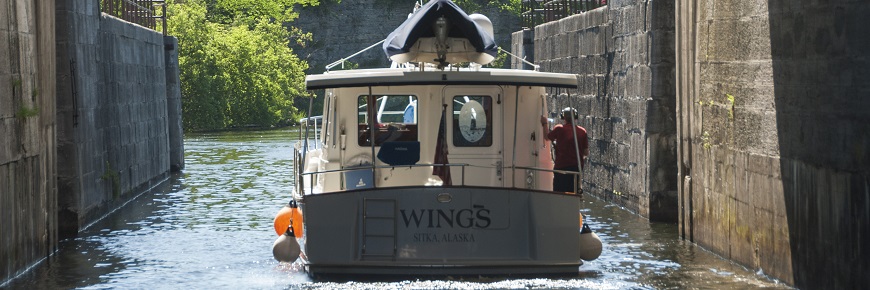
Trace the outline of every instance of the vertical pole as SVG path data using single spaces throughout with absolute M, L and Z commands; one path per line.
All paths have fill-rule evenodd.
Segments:
M 376 165 L 375 144 L 377 128 L 376 119 L 376 113 L 374 109 L 376 99 L 372 93 L 372 88 L 370 85 L 368 88 L 367 107 L 369 128 L 369 139 L 370 143 L 372 164 L 371 163 L 372 177 L 372 187 L 375 188 L 376 186 Z
M 576 127 L 577 127 L 575 116 L 573 111 L 575 110 L 572 105 L 569 115 L 571 119 L 571 126 L 572 134 L 574 139 L 575 155 L 577 159 L 578 173 L 575 177 L 575 194 L 577 192 L 578 178 L 582 186 L 582 160 L 580 156 L 578 140 Z M 566 95 L 570 103 L 570 89 L 566 89 Z
M 309 124 L 311 117 L 313 106 L 313 98 L 309 97 L 309 106 L 308 113 L 305 120 L 305 136 L 303 152 L 303 168 L 308 165 L 307 155 L 308 150 L 309 152 L 309 147 L 308 143 L 309 139 Z M 315 179 L 316 181 L 315 175 L 308 175 L 310 180 L 309 187 L 309 193 L 313 195 L 313 188 Z M 304 183 L 304 178 L 303 181 Z
M 129 7 L 129 17 L 128 21 L 141 25 L 139 21 L 138 12 L 139 12 L 139 8 L 137 7 L 138 1 L 132 3 L 128 3 Z
M 324 134 L 323 138 L 321 138 L 323 145 L 326 145 L 330 138 L 334 139 L 335 132 L 334 131 L 330 133 L 329 127 L 330 123 L 331 107 L 331 99 L 328 94 L 324 93 L 324 98 L 326 114 L 323 116 L 322 127 L 326 129 L 326 131 L 321 130 Z
M 511 182 L 513 183 L 511 185 L 514 189 L 516 186 L 515 182 L 516 178 L 515 165 L 517 150 L 516 146 L 517 142 L 517 134 L 513 134 L 513 143 L 512 148 L 513 154 L 511 162 L 511 170 L 512 178 Z M 516 133 L 518 122 L 518 111 L 519 89 L 519 85 L 517 85 L 515 91 L 515 105 L 514 124 L 513 128 Z
M 167 34 L 167 25 L 166 2 L 163 2 L 162 9 L 162 28 L 164 36 Z
M 305 149 L 307 152 L 308 148 L 309 130 L 310 128 L 309 123 L 311 120 L 311 116 L 313 108 L 313 98 L 309 98 L 309 105 L 308 112 L 306 116 L 305 129 Z
M 147 7 L 151 10 L 148 10 L 149 15 L 148 16 L 148 20 L 152 29 L 156 29 L 156 17 L 155 19 L 156 14 L 156 10 L 154 7 L 154 1 L 148 1 L 149 3 Z

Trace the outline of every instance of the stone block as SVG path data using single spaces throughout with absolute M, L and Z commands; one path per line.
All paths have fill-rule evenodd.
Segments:
M 730 259 L 745 265 L 753 265 L 755 259 L 754 255 L 755 249 L 753 240 L 759 232 L 763 233 L 770 230 L 770 228 L 757 223 L 756 212 L 753 206 L 743 202 L 734 202 L 735 206 L 736 212 L 727 213 L 732 221 L 731 230 L 729 235 L 730 253 Z
M 582 49 L 580 52 L 581 55 L 599 55 L 604 53 L 604 40 L 602 39 L 603 35 L 600 27 L 596 26 L 597 27 L 591 27 L 583 31 Z
M 30 34 L 34 33 L 33 28 L 34 28 L 31 24 L 31 19 L 29 11 L 33 11 L 32 2 L 17 2 L 14 6 L 15 11 L 9 11 L 11 18 L 7 18 L 9 22 L 10 26 L 10 30 L 23 34 Z M 9 21 L 8 19 L 10 19 L 13 21 Z
M 793 278 L 792 263 L 793 262 L 791 248 L 789 232 L 789 227 L 787 227 L 788 221 L 785 215 L 775 214 L 772 221 L 774 225 L 771 239 L 772 249 L 766 257 L 760 261 L 761 266 L 767 274 L 791 285 L 794 284 Z
M 677 171 L 677 149 L 676 139 L 673 134 L 647 134 L 647 146 L 646 151 L 648 155 L 644 159 L 634 162 L 641 163 L 645 161 L 649 162 L 649 167 L 652 173 L 649 179 L 648 191 L 676 191 L 678 187 L 678 180 L 674 176 Z M 734 167 L 732 162 L 729 166 L 729 170 L 733 173 Z
M 566 45 L 567 47 L 566 56 L 570 57 L 574 57 L 582 55 L 581 48 L 582 50 L 582 44 L 583 38 L 582 31 L 575 31 L 566 33 L 567 41 Z
M 16 99 L 13 94 L 14 89 L 13 88 L 17 86 L 17 78 L 15 75 L 5 74 L 0 74 L 0 119 L 10 118 L 14 118 L 17 106 L 16 103 Z M 0 135 L 1 137 L 6 135 Z
M 593 37 L 594 45 L 591 51 L 591 54 L 598 55 L 604 55 L 609 52 L 607 50 L 607 44 L 608 42 L 606 30 L 609 28 L 606 26 L 598 26 L 591 29 L 591 32 Z
M 720 61 L 761 60 L 770 59 L 771 46 L 769 21 L 764 18 L 753 18 L 747 20 L 739 19 L 714 21 L 710 23 L 709 30 L 709 35 L 703 35 L 698 37 L 710 37 L 706 55 L 707 59 L 711 61 Z M 704 31 L 699 33 L 706 34 Z
M 652 32 L 643 32 L 632 35 L 630 38 L 632 54 L 634 57 L 631 63 L 640 65 L 645 66 L 649 65 L 651 61 L 650 58 L 651 52 L 651 45 L 653 34 Z
M 652 99 L 646 101 L 646 122 L 645 126 L 647 132 L 653 132 L 671 134 L 676 134 L 676 125 L 674 113 L 674 108 L 667 101 L 663 101 Z
M 626 28 L 625 26 L 627 32 L 633 32 L 644 31 L 648 30 L 647 17 L 646 13 L 647 13 L 646 7 L 648 6 L 646 2 L 642 5 L 628 6 L 625 11 L 626 12 L 625 16 L 628 17 Z
M 31 34 L 17 33 L 17 35 L 13 36 L 13 42 L 16 41 L 18 42 L 9 46 L 12 48 L 11 56 L 17 58 L 17 60 L 12 60 L 12 65 L 17 67 L 11 68 L 26 77 L 23 78 L 27 79 L 29 74 L 33 73 L 32 69 L 33 69 L 35 61 L 33 56 L 35 55 L 34 46 L 35 48 L 35 36 Z M 22 82 L 24 86 L 31 85 L 26 82 Z M 18 46 L 12 46 L 16 44 Z
M 612 59 L 611 70 L 615 77 L 624 77 L 624 71 L 628 65 L 626 59 L 627 55 L 623 52 L 617 52 L 612 55 Z
M 675 23 L 674 19 L 676 19 L 675 12 L 675 1 L 651 1 L 648 7 L 649 12 L 647 14 L 650 20 L 649 30 L 657 31 L 662 30 L 674 32 Z
M 37 156 L 41 153 L 40 141 L 39 120 L 38 116 L 32 116 L 19 121 L 19 123 L 22 128 L 21 136 L 22 146 L 21 153 L 25 159 L 26 158 Z
M 717 147 L 712 151 L 715 157 L 713 166 L 714 170 L 712 174 L 713 190 L 718 193 L 726 196 L 732 199 L 731 185 L 727 183 L 728 179 L 729 169 L 725 162 L 731 151 L 724 147 Z
M 0 118 L 0 136 L 5 136 L 0 143 L 0 165 L 19 160 L 22 158 L 21 149 L 23 141 L 17 129 L 20 122 L 17 118 Z
M 557 29 L 562 33 L 577 31 L 579 26 L 583 24 L 583 19 L 582 14 L 577 14 L 570 16 L 557 21 Z
M 751 201 L 757 208 L 772 212 L 776 212 L 775 198 L 773 196 L 773 181 L 769 175 L 754 173 L 750 173 L 749 187 L 751 191 Z
M 13 55 L 17 55 L 18 51 L 12 51 L 13 46 L 9 45 L 0 45 L 0 76 L 8 75 L 19 70 L 19 68 L 12 68 L 13 61 L 12 59 Z M 17 36 L 15 32 L 11 33 L 7 31 L 0 30 L 0 39 L 4 40 L 4 42 L 9 42 L 14 41 Z M 6 81 L 9 85 L 9 81 L 3 80 Z
M 657 64 L 664 63 L 673 66 L 675 62 L 675 35 L 673 31 L 654 31 L 649 34 L 651 38 L 650 51 L 650 64 Z
M 0 32 L 7 32 L 10 30 L 9 23 L 8 19 L 12 19 L 17 17 L 17 15 L 14 15 L 15 11 L 13 11 L 9 10 L 9 5 L 0 5 L 0 19 L 7 19 L 7 21 L 0 21 Z M 6 39 L 4 38 L 0 38 L 1 39 Z
M 657 64 L 649 67 L 651 76 L 650 82 L 650 97 L 657 99 L 663 99 L 669 102 L 675 102 L 676 90 L 676 73 L 672 64 Z

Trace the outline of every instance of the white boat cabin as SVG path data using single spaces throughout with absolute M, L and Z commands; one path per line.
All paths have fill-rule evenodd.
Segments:
M 304 182 L 297 182 L 297 191 L 301 195 L 375 188 L 409 186 L 472 186 L 517 188 L 552 191 L 552 161 L 549 141 L 544 138 L 539 118 L 547 112 L 545 87 L 577 87 L 575 75 L 529 71 L 493 69 L 463 69 L 423 71 L 419 67 L 340 71 L 308 76 L 307 83 L 309 89 L 326 89 L 321 121 L 316 123 L 318 136 L 309 136 L 310 143 L 300 141 L 298 160 L 306 159 L 297 166 Z M 452 182 L 445 184 L 441 177 L 433 173 L 434 168 L 449 168 Z M 445 121 L 445 147 L 438 147 L 442 113 Z M 446 148 L 447 162 L 435 159 L 438 148 Z

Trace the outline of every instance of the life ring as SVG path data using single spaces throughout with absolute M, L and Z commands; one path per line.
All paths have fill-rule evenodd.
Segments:
M 372 164 L 372 159 L 370 155 L 366 154 L 362 153 L 364 154 L 359 154 L 350 158 L 344 163 L 344 167 L 355 167 L 364 166 Z

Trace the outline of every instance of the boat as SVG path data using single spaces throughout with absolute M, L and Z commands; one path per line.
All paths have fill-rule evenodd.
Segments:
M 553 165 L 549 141 L 545 140 L 539 118 L 548 111 L 545 98 L 548 88 L 557 90 L 577 88 L 576 75 L 528 70 L 481 68 L 497 56 L 490 19 L 478 14 L 468 15 L 450 0 L 433 0 L 422 6 L 382 42 L 382 48 L 394 64 L 390 68 L 341 70 L 306 76 L 308 90 L 324 90 L 324 103 L 314 141 L 309 135 L 295 145 L 293 167 L 294 185 L 291 202 L 275 217 L 276 241 L 272 249 L 278 261 L 301 263 L 312 278 L 351 275 L 428 276 L 577 274 L 584 260 L 594 260 L 601 252 L 601 241 L 584 226 L 580 194 L 552 191 Z

